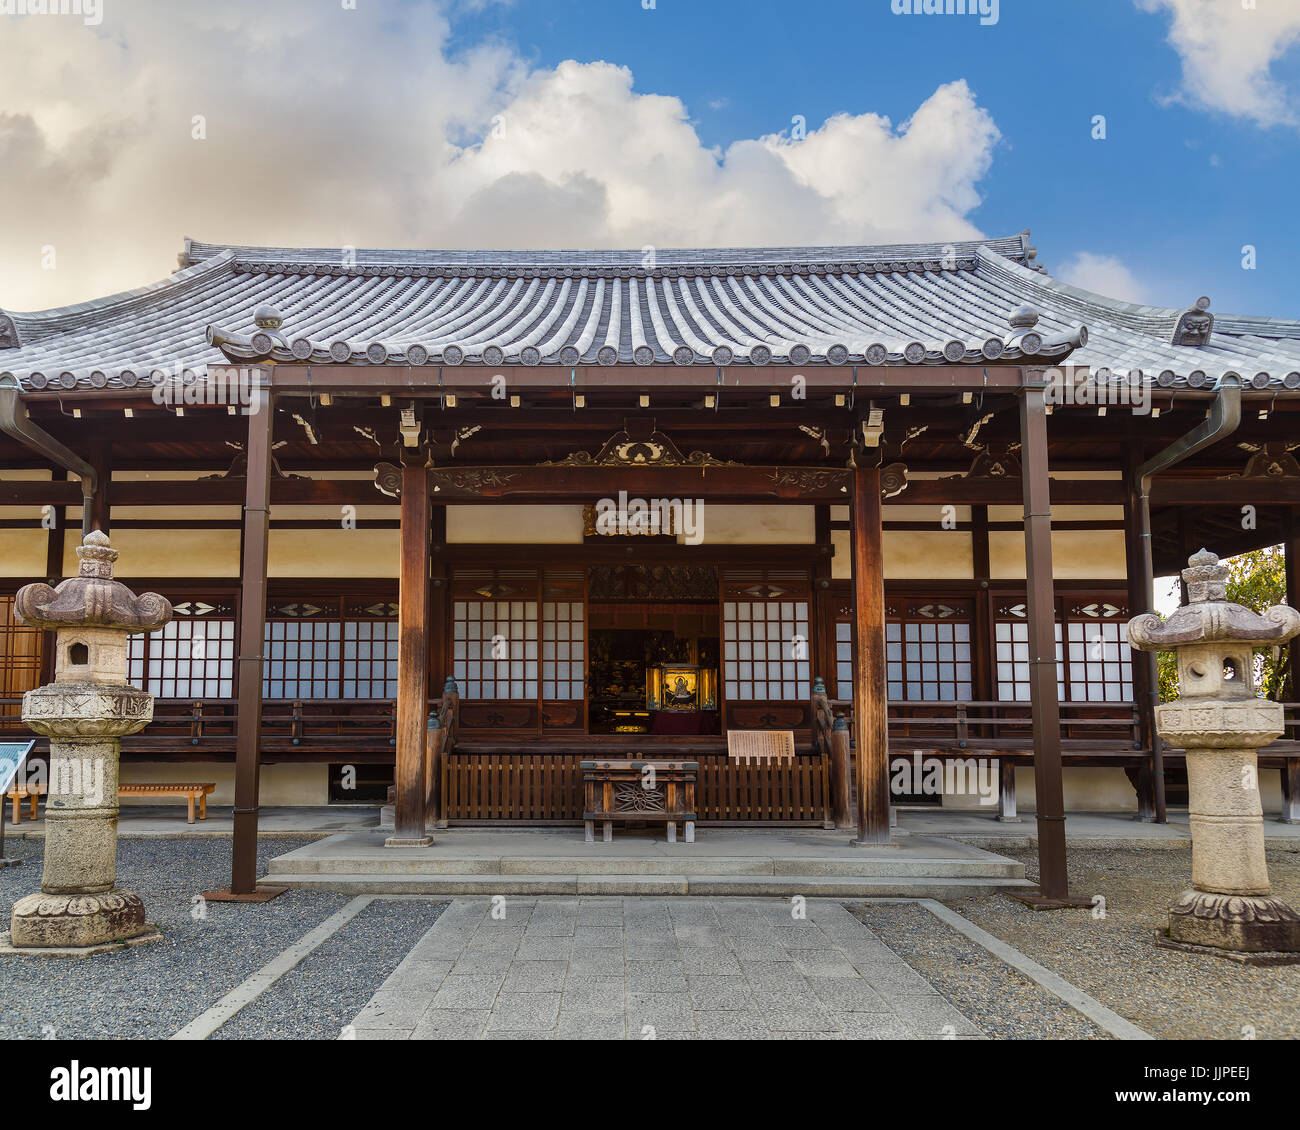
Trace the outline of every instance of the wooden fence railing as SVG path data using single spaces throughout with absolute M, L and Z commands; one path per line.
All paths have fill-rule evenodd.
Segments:
M 583 795 L 580 762 L 592 755 L 561 753 L 480 754 L 455 751 L 442 758 L 442 818 L 451 823 L 580 823 L 582 816 Z M 829 782 L 825 759 L 819 756 L 797 756 L 792 759 L 768 759 L 739 762 L 717 754 L 692 756 L 700 765 L 696 788 L 696 804 L 701 822 L 819 824 L 825 821 L 829 803 Z

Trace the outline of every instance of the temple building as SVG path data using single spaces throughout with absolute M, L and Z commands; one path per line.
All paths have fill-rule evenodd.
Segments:
M 0 727 L 21 733 L 18 699 L 52 672 L 51 642 L 12 614 L 18 587 L 74 574 L 81 530 L 109 532 L 122 581 L 171 600 L 173 620 L 130 641 L 130 680 L 157 695 L 154 723 L 123 742 L 122 782 L 204 780 L 254 823 L 258 806 L 380 802 L 394 785 L 398 824 L 582 821 L 581 759 L 656 754 L 699 761 L 699 821 L 822 825 L 836 804 L 820 696 L 850 723 L 863 823 L 887 837 L 889 804 L 983 805 L 1008 817 L 1020 801 L 1156 817 L 1185 798 L 1182 752 L 1153 742 L 1153 657 L 1129 653 L 1124 624 L 1153 605 L 1152 576 L 1174 575 L 1203 544 L 1224 556 L 1284 543 L 1289 604 L 1299 605 L 1300 321 L 1222 314 L 1203 298 L 1171 310 L 1112 300 L 1053 280 L 1023 235 L 947 245 L 623 251 L 373 251 L 220 246 L 186 240 L 175 274 L 143 289 L 39 313 L 0 312 Z M 997 767 L 997 797 L 888 784 L 891 758 L 987 759 Z M 1290 683 L 1287 737 L 1260 755 L 1265 812 L 1300 818 L 1300 696 Z M 727 754 L 732 734 L 793 733 L 793 755 L 751 762 Z M 435 759 L 428 755 L 429 714 L 444 714 L 449 679 L 456 692 L 454 726 Z

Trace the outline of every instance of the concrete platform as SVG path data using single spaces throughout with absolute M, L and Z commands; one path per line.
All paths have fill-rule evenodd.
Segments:
M 999 847 L 1035 842 L 1037 827 L 1033 810 L 1023 811 L 1018 823 L 1001 823 L 991 811 L 904 807 L 899 809 L 897 833 L 948 837 L 996 851 Z M 1128 812 L 1068 812 L 1066 823 L 1067 840 L 1082 846 L 1105 847 L 1125 845 L 1182 848 L 1191 846 L 1187 809 L 1171 810 L 1166 825 L 1139 822 Z M 321 838 L 343 832 L 378 831 L 379 805 L 352 806 L 266 806 L 260 810 L 259 835 L 264 838 Z M 187 825 L 184 804 L 123 805 L 119 818 L 119 836 L 126 838 L 171 837 L 230 837 L 233 826 L 232 809 L 210 805 L 208 819 Z M 1264 814 L 1264 836 L 1269 845 L 1300 843 L 1300 825 L 1283 824 L 1276 812 Z M 6 839 L 44 838 L 44 807 L 35 822 L 25 817 L 21 825 L 7 824 Z M 729 829 L 698 825 L 699 837 L 729 833 Z M 770 832 L 754 829 L 758 835 L 802 834 L 798 829 L 774 829 Z M 508 835 L 532 829 L 491 829 Z M 569 836 L 575 829 L 550 829 Z
M 1028 886 L 1022 864 L 982 849 L 940 837 L 903 835 L 891 846 L 852 848 L 846 834 L 814 830 L 702 829 L 695 844 L 667 843 L 660 834 L 622 830 L 612 843 L 585 843 L 580 829 L 450 829 L 437 833 L 430 848 L 386 848 L 380 832 L 346 833 L 328 837 L 273 859 L 265 882 L 335 892 L 455 895 L 477 894 L 738 895 L 852 897 L 953 897 L 975 888 Z

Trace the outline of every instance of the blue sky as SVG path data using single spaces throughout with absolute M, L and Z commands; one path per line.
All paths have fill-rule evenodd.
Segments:
M 1300 317 L 1300 231 L 1294 202 L 1300 171 L 1300 0 L 1097 0 L 1000 0 L 996 24 L 960 15 L 894 15 L 895 0 L 653 0 L 493 0 L 226 0 L 216 5 L 156 0 L 105 0 L 98 24 L 66 16 L 0 17 L 0 215 L 0 308 L 31 311 L 153 282 L 171 270 L 185 235 L 212 242 L 343 247 L 618 247 L 939 241 L 1031 231 L 1042 262 L 1058 277 L 1117 297 L 1181 307 L 1208 293 L 1216 311 Z M 1256 270 L 1242 269 L 1243 246 L 1256 248 Z M 806 120 L 807 139 L 791 139 L 794 116 Z M 1106 140 L 1093 139 L 1095 115 L 1106 116 Z
M 1207 292 L 1218 310 L 1300 317 L 1300 219 L 1297 215 L 1300 133 L 1295 125 L 1259 126 L 1224 111 L 1179 102 L 1181 57 L 1168 42 L 1170 11 L 1141 11 L 1132 0 L 1001 0 L 997 25 L 980 26 L 976 17 L 894 16 L 888 0 L 743 0 L 658 0 L 650 11 L 637 0 L 521 0 L 459 11 L 453 22 L 452 50 L 498 37 L 540 68 L 568 59 L 611 61 L 631 68 L 638 92 L 676 95 L 685 103 L 703 143 L 716 146 L 789 129 L 793 114 L 804 114 L 811 128 L 835 113 L 881 113 L 899 125 L 942 83 L 965 78 L 1003 135 L 990 170 L 978 185 L 983 202 L 969 217 L 989 236 L 1030 228 L 1049 271 L 1080 253 L 1115 256 L 1130 268 L 1153 303 L 1180 306 Z M 1272 74 L 1294 89 L 1300 80 L 1300 50 L 1290 49 L 1273 65 Z M 1242 270 L 1242 248 L 1257 247 L 1257 270 Z M 1107 140 L 1092 139 L 1092 118 L 1106 115 Z M 1300 8 L 1300 0 L 1258 0 L 1262 4 Z

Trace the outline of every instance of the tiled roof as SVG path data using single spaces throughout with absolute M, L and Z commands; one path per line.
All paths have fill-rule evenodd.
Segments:
M 1055 282 L 1036 266 L 1026 232 L 1013 238 L 963 243 L 889 246 L 631 251 L 387 251 L 229 247 L 187 241 L 178 272 L 153 286 L 82 304 L 31 314 L 0 312 L 0 376 L 10 372 L 28 388 L 128 388 L 232 359 L 365 364 L 605 365 L 1046 364 L 1061 359 L 1120 372 L 1138 369 L 1159 385 L 1200 387 L 1231 371 L 1262 388 L 1300 388 L 1300 322 L 1138 306 L 1108 299 Z

